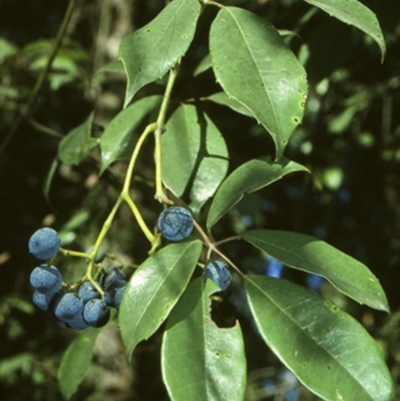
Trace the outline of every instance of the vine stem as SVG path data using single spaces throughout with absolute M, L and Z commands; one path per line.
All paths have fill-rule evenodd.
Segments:
M 173 68 L 171 68 L 165 92 L 156 123 L 157 127 L 154 133 L 155 137 L 155 174 L 156 188 L 155 199 L 162 203 L 173 204 L 173 203 L 167 196 L 164 191 L 162 183 L 161 148 L 161 136 L 165 128 L 164 128 L 167 110 L 169 105 L 172 91 L 176 78 L 178 74 L 180 63 L 180 59 Z
M 60 27 L 57 33 L 54 44 L 46 64 L 39 76 L 29 98 L 27 103 L 23 109 L 20 117 L 14 124 L 0 147 L 0 154 L 4 151 L 9 142 L 15 134 L 20 126 L 31 113 L 40 91 L 51 68 L 54 59 L 57 54 L 71 18 L 74 9 L 76 4 L 77 0 L 69 0 L 69 2 Z

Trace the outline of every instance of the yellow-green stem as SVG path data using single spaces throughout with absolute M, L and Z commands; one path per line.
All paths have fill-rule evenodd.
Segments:
M 170 70 L 167 84 L 165 92 L 158 116 L 157 121 L 157 127 L 155 131 L 155 152 L 154 156 L 155 160 L 155 174 L 156 188 L 155 199 L 163 203 L 174 204 L 168 198 L 164 191 L 162 183 L 161 149 L 161 136 L 164 130 L 166 115 L 170 100 L 172 92 L 173 87 L 178 73 L 180 61 L 178 61 L 174 67 Z
M 139 138 L 131 157 L 129 163 L 123 186 L 122 193 L 129 195 L 129 189 L 131 184 L 133 173 L 134 168 L 139 154 L 142 147 L 148 135 L 155 131 L 157 127 L 157 123 L 152 123 L 147 126 Z
M 149 229 L 143 219 L 138 209 L 132 199 L 129 195 L 124 194 L 123 196 L 123 200 L 127 203 L 135 217 L 140 227 L 144 234 L 151 244 L 153 244 L 155 237 L 151 231 Z

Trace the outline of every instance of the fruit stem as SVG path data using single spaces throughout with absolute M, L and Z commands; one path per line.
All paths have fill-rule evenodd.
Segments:
M 155 240 L 155 236 L 153 234 L 147 226 L 140 212 L 134 202 L 130 196 L 123 193 L 122 196 L 124 201 L 127 203 L 136 219 L 141 229 L 148 240 L 151 244 L 153 244 Z
M 82 258 L 86 259 L 90 259 L 90 254 L 84 253 L 85 252 L 74 251 L 62 248 L 60 248 L 59 251 L 63 256 L 70 256 Z
M 196 221 L 197 220 L 193 220 L 194 226 L 201 236 L 206 246 L 209 248 L 207 254 L 207 258 L 205 259 L 209 260 L 212 252 L 214 252 L 220 256 L 222 258 L 237 271 L 239 275 L 243 276 L 243 274 L 237 266 L 223 253 L 216 247 L 219 245 L 225 242 L 231 241 L 235 239 L 241 239 L 238 237 L 230 237 L 215 243 L 212 242 L 207 235 Z
M 155 199 L 162 203 L 173 204 L 173 203 L 167 196 L 164 191 L 162 183 L 162 172 L 161 159 L 162 155 L 161 144 L 161 136 L 164 131 L 165 127 L 164 128 L 167 110 L 169 105 L 173 87 L 179 71 L 180 59 L 175 65 L 169 72 L 169 77 L 156 123 L 158 128 L 154 131 L 155 139 L 155 151 L 154 155 L 155 163 L 155 174 L 156 188 Z
M 124 181 L 124 183 L 121 195 L 124 196 L 126 195 L 129 196 L 129 189 L 131 184 L 133 173 L 134 168 L 139 154 L 142 147 L 145 141 L 150 134 L 155 131 L 157 127 L 157 123 L 152 123 L 147 125 L 145 129 L 139 138 L 137 143 L 134 149 L 131 157 L 129 163 Z

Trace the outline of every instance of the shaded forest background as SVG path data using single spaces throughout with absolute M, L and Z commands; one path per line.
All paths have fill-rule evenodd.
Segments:
M 58 164 L 51 181 L 46 181 L 56 156 L 60 138 L 85 120 L 92 110 L 96 109 L 94 137 L 98 137 L 111 118 L 121 110 L 126 82 L 122 74 L 97 72 L 100 67 L 117 58 L 119 43 L 126 34 L 144 25 L 157 15 L 165 3 L 160 0 L 106 0 L 78 1 L 65 38 L 30 117 L 10 136 L 48 55 L 67 6 L 67 1 L 39 0 L 0 0 L 0 343 L 0 384 L 5 401 L 53 401 L 61 398 L 57 385 L 56 372 L 62 353 L 76 334 L 60 329 L 49 316 L 33 308 L 28 279 L 35 262 L 27 253 L 27 241 L 32 232 L 46 224 L 58 230 L 65 246 L 83 251 L 92 244 L 120 188 L 125 162 L 118 163 L 108 172 L 98 178 L 98 150 L 94 150 L 91 158 L 78 166 Z M 366 264 L 380 280 L 387 294 L 392 311 L 391 316 L 359 306 L 336 293 L 327 283 L 321 291 L 362 322 L 382 347 L 397 386 L 396 400 L 400 400 L 400 298 L 399 294 L 400 266 L 400 1 L 362 0 L 378 16 L 388 47 L 387 58 L 381 64 L 378 46 L 365 35 L 298 0 L 228 0 L 223 3 L 243 7 L 269 19 L 282 33 L 307 70 L 310 90 L 303 123 L 295 132 L 286 151 L 287 157 L 306 165 L 313 175 L 296 174 L 244 199 L 218 226 L 217 231 L 234 233 L 245 227 L 286 229 L 313 235 L 326 241 Z M 160 375 L 159 333 L 137 348 L 132 369 L 126 365 L 116 327 L 111 325 L 99 339 L 90 372 L 74 400 L 168 400 Z M 254 121 L 206 100 L 218 87 L 209 70 L 193 78 L 193 72 L 207 53 L 206 32 L 217 10 L 207 8 L 202 16 L 192 49 L 184 59 L 174 95 L 175 102 L 197 96 L 225 136 L 230 153 L 230 172 L 246 160 L 273 152 L 273 145 Z M 280 377 L 281 367 L 245 318 L 239 316 L 248 340 L 248 400 L 278 400 L 276 390 L 286 379 Z M 137 262 L 145 257 L 144 237 L 123 208 L 107 240 L 107 248 L 126 260 Z M 155 224 L 159 211 L 151 201 L 152 191 L 145 182 L 153 173 L 151 148 L 138 164 L 141 181 L 137 182 L 137 200 L 147 219 Z M 234 250 L 237 262 L 261 270 L 259 255 L 253 254 L 244 246 Z M 74 263 L 59 266 L 71 280 L 82 275 L 84 264 Z M 142 89 L 139 96 L 162 92 L 162 86 L 154 84 Z M 284 271 L 284 276 L 307 285 L 307 276 Z M 296 400 L 317 400 L 302 388 Z

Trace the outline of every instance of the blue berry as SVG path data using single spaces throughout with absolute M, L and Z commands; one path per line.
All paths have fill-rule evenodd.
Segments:
M 127 286 L 126 285 L 124 286 L 119 288 L 116 292 L 114 298 L 114 305 L 116 309 L 119 309 L 122 299 L 122 298 Z
M 116 290 L 114 289 L 110 289 L 112 290 L 106 291 L 104 293 L 104 300 L 107 305 L 114 307 L 115 305 L 115 296 Z
M 158 228 L 161 233 L 163 237 L 170 241 L 174 242 L 178 242 L 184 240 L 190 235 L 193 230 L 194 225 L 193 222 L 193 218 L 190 212 L 186 209 L 182 207 L 176 206 L 172 206 L 163 211 L 160 215 L 158 219 Z
M 52 302 L 53 297 L 38 291 L 34 291 L 32 298 L 33 303 L 40 309 L 44 311 L 48 311 L 51 300 Z
M 61 287 L 62 283 L 62 278 L 61 274 L 57 268 L 53 266 L 47 265 L 42 265 L 37 267 L 31 272 L 30 277 L 30 283 L 33 288 L 39 292 L 43 293 L 51 298 Z
M 85 303 L 92 299 L 99 298 L 100 298 L 100 294 L 93 285 L 90 281 L 85 281 L 79 288 L 78 293 L 83 302 L 84 303 Z
M 83 311 L 83 316 L 84 320 L 88 326 L 95 327 L 101 327 L 105 325 L 108 321 L 110 316 L 110 311 L 109 307 L 103 300 L 99 299 L 92 299 L 85 304 Z
M 215 261 L 210 263 L 206 266 L 205 273 L 205 278 L 209 278 L 213 281 L 220 287 L 222 291 L 226 290 L 229 286 L 231 282 L 232 278 L 231 273 L 227 266 L 223 263 L 219 261 Z
M 126 274 L 121 267 L 117 266 L 116 267 L 112 267 L 108 270 L 106 274 L 103 274 L 100 278 L 100 283 L 103 288 L 107 291 L 114 289 L 116 289 L 127 284 L 126 283 L 127 278 Z
M 80 315 L 82 316 L 83 307 L 84 305 L 82 301 L 76 294 L 72 293 L 65 293 L 58 298 L 55 303 L 54 313 L 57 319 L 63 322 L 68 323 L 73 322 Z
M 56 255 L 60 248 L 61 243 L 60 238 L 57 232 L 50 228 L 42 228 L 38 230 L 30 237 L 28 246 L 29 248 L 29 252 L 36 258 L 40 260 L 46 260 L 51 258 Z
M 67 323 L 68 328 L 70 328 L 74 330 L 82 330 L 88 327 L 88 325 L 84 320 L 81 312 L 80 314 L 76 315 L 76 317 Z

